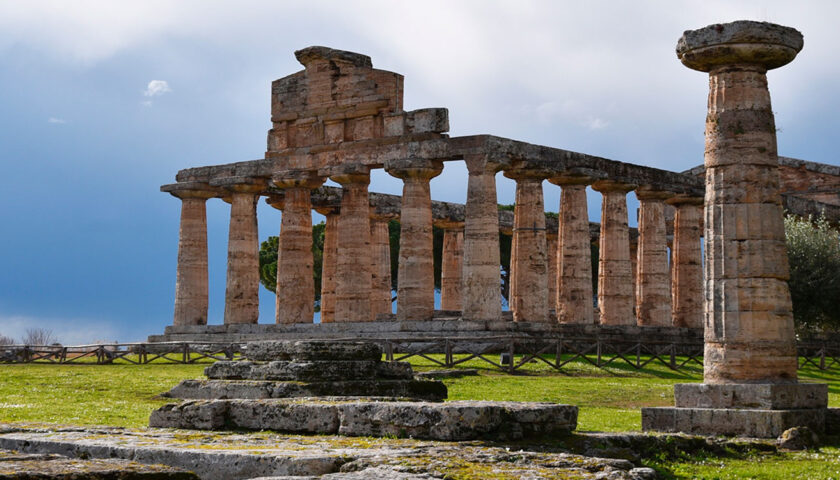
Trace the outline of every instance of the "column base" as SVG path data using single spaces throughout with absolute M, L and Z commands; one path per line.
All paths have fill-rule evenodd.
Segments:
M 682 432 L 692 434 L 739 436 L 765 438 L 776 438 L 789 428 L 800 426 L 806 426 L 818 433 L 826 432 L 828 417 L 834 418 L 827 408 L 827 384 L 679 384 L 675 385 L 676 407 L 642 408 L 642 427 L 643 431 Z

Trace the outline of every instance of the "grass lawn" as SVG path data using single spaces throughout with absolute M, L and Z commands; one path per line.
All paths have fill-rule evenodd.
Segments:
M 185 378 L 200 378 L 207 363 L 188 365 L 166 364 L 138 365 L 0 365 L 0 422 L 38 422 L 89 425 L 145 426 L 152 410 L 172 400 L 156 397 Z M 573 404 L 580 407 L 578 431 L 627 431 L 640 429 L 640 408 L 646 406 L 665 406 L 673 404 L 673 384 L 702 381 L 702 366 L 694 364 L 676 373 L 658 362 L 652 362 L 640 371 L 625 364 L 614 363 L 604 370 L 585 363 L 571 362 L 560 374 L 543 363 L 529 363 L 516 375 L 502 374 L 483 361 L 475 359 L 461 365 L 462 368 L 477 368 L 481 375 L 445 380 L 451 400 L 492 400 L 547 401 Z M 720 458 L 689 456 L 683 459 L 651 460 L 651 464 L 674 478 L 779 478 L 840 479 L 840 442 L 831 441 L 832 445 L 815 452 L 770 455 L 757 453 Z M 812 367 L 799 370 L 802 381 L 829 382 L 829 404 L 840 408 L 840 370 L 821 371 Z M 434 362 L 415 357 L 412 361 L 416 371 L 438 369 Z

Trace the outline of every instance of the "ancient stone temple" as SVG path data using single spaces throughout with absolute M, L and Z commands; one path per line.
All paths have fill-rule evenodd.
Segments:
M 675 385 L 676 407 L 643 409 L 643 425 L 645 429 L 712 434 L 732 434 L 773 438 L 789 427 L 805 425 L 817 431 L 824 430 L 827 401 L 827 384 L 798 384 L 796 341 L 788 285 L 788 267 L 782 218 L 775 126 L 765 72 L 791 62 L 803 47 L 803 36 L 795 29 L 767 23 L 742 21 L 685 32 L 678 44 L 677 53 L 684 66 L 710 74 L 705 159 L 706 190 L 704 212 L 706 254 L 704 383 Z

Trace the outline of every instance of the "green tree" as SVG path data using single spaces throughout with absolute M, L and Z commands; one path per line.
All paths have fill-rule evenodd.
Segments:
M 788 214 L 784 220 L 788 256 L 790 267 L 790 278 L 789 282 L 795 322 L 799 328 L 808 330 L 823 329 L 836 330 L 840 325 L 840 233 L 831 227 L 828 221 L 822 216 L 815 220 L 810 217 L 804 218 Z

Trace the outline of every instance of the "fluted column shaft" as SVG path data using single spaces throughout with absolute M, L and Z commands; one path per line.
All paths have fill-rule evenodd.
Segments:
M 372 279 L 371 308 L 374 319 L 379 315 L 392 314 L 391 287 L 391 261 L 390 252 L 389 217 L 372 216 L 370 224 L 371 231 L 372 263 L 371 267 Z
M 665 207 L 664 200 L 670 195 L 666 193 L 637 189 L 636 195 L 640 202 L 640 208 L 638 228 L 639 232 L 638 247 L 636 305 L 637 323 L 641 326 L 672 326 L 671 311 L 671 295 L 669 266 L 665 219 Z
M 702 198 L 695 199 L 674 199 L 668 202 L 675 207 L 673 244 L 672 253 L 672 314 L 674 327 L 703 328 L 703 270 L 701 244 L 701 230 Z
M 469 172 L 465 213 L 463 283 L 462 287 L 463 299 L 463 319 L 468 320 L 499 320 L 501 315 L 499 229 L 495 175 L 501 165 L 489 161 L 484 155 L 468 155 L 465 160 Z
M 402 179 L 404 183 L 400 219 L 401 224 L 397 300 L 397 319 L 401 321 L 414 320 L 431 320 L 434 310 L 433 220 L 431 206 L 430 180 L 442 172 L 442 163 L 423 159 L 402 159 L 386 162 L 385 167 L 389 174 Z
M 311 202 L 310 191 L 324 183 L 322 179 L 303 171 L 291 171 L 274 175 L 273 180 L 276 186 L 284 189 L 285 196 L 279 237 L 276 291 L 275 318 L 277 324 L 312 323 L 314 312 L 314 293 L 312 240 Z
M 338 249 L 337 240 L 337 235 L 339 216 L 338 209 L 321 210 L 320 213 L 326 216 L 324 235 L 324 242 L 322 262 L 321 291 L 320 314 L 321 323 L 330 323 L 335 321 L 335 294 L 336 282 L 335 280 Z
M 259 316 L 259 253 L 256 203 L 259 196 L 252 190 L 243 188 L 244 191 L 232 191 L 231 196 L 231 209 L 229 231 L 227 273 L 224 318 L 224 324 L 242 324 L 257 323 Z
M 601 192 L 603 197 L 602 204 L 599 257 L 598 298 L 600 313 L 600 323 L 606 325 L 636 324 L 633 312 L 632 270 L 631 266 L 626 195 L 633 187 L 625 184 L 607 181 L 599 181 L 592 185 L 595 190 Z
M 462 280 L 464 237 L 464 228 L 462 224 L 444 227 L 441 270 L 441 310 L 458 311 L 462 310 Z
M 206 199 L 213 195 L 201 192 L 179 192 L 173 194 L 182 200 L 180 221 L 174 316 L 174 325 L 206 325 L 208 310 L 208 262 L 207 239 Z
M 334 317 L 336 322 L 365 322 L 374 320 L 371 313 L 371 289 L 372 285 L 368 186 L 369 182 L 369 172 L 342 173 L 331 175 L 332 179 L 342 185 L 341 211 L 338 224 L 337 245 L 335 309 Z
M 557 274 L 558 276 L 557 253 L 558 235 L 554 233 L 546 233 L 547 257 L 548 264 L 547 277 L 548 294 L 547 296 L 549 309 L 554 309 L 557 296 Z
M 505 176 L 516 180 L 516 189 L 511 260 L 511 291 L 509 297 L 509 304 L 513 314 L 513 320 L 517 322 L 548 322 L 548 290 L 545 227 L 545 216 L 542 187 L 543 176 L 538 173 L 533 174 L 526 169 L 504 171 Z
M 590 324 L 594 323 L 590 233 L 586 192 L 586 180 L 555 178 L 550 181 L 562 187 L 559 220 L 558 242 L 556 254 L 557 262 L 557 293 L 555 299 L 555 306 L 558 323 L 573 323 Z

